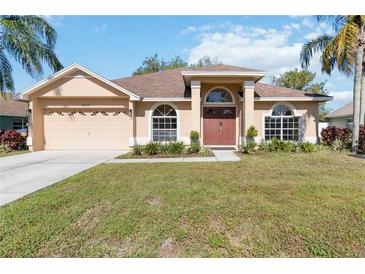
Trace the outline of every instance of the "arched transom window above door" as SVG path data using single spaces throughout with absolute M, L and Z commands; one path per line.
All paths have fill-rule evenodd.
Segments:
M 161 104 L 153 110 L 152 117 L 152 141 L 177 141 L 177 123 L 178 118 L 176 110 L 170 105 L 166 104 Z
M 215 104 L 213 103 L 224 104 L 230 104 L 234 103 L 234 99 L 231 93 L 227 90 L 223 88 L 216 88 L 210 91 L 209 91 L 205 99 L 205 102 L 208 103 Z

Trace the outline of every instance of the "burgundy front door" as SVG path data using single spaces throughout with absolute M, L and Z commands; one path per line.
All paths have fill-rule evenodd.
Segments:
M 235 145 L 236 125 L 235 121 L 236 117 L 236 107 L 203 107 L 203 141 L 204 145 Z

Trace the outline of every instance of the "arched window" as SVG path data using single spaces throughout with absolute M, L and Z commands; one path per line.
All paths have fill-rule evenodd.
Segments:
M 177 114 L 175 109 L 171 106 L 167 104 L 163 104 L 158 106 L 152 113 L 152 137 L 153 141 L 177 141 Z
M 279 105 L 275 107 L 272 112 L 272 116 L 292 116 L 292 112 L 287 106 L 283 105 Z
M 273 138 L 280 140 L 284 140 L 299 141 L 300 116 L 294 116 L 293 112 L 288 106 L 284 105 L 277 105 L 272 111 L 271 115 L 265 117 L 265 140 L 270 140 Z
M 209 103 L 233 103 L 233 99 L 230 93 L 226 90 L 221 88 L 217 88 L 209 92 L 209 93 L 206 98 L 206 102 Z

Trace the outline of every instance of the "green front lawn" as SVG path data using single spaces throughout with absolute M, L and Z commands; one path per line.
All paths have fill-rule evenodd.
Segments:
M 2 152 L 0 154 L 0 158 L 3 157 L 12 156 L 22 154 L 31 152 L 28 150 L 20 150 L 18 151 Z
M 152 155 L 144 154 L 140 155 L 136 155 L 131 152 L 128 153 L 124 154 L 123 154 L 116 157 L 116 159 L 137 159 L 156 158 L 177 158 L 204 157 L 214 157 L 214 153 L 213 152 L 207 155 L 204 155 L 200 153 L 185 153 L 177 154 L 167 153 L 163 153 Z
M 365 160 L 352 157 L 343 153 L 319 152 L 315 153 L 265 153 L 254 155 L 244 155 L 241 162 L 135 164 L 102 164 L 40 191 L 0 209 L 0 257 L 7 257 L 365 257 Z

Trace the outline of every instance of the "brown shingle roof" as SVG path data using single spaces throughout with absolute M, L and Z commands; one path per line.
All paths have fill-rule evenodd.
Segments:
M 327 115 L 324 117 L 328 118 L 345 117 L 354 115 L 353 114 L 353 103 L 351 102 L 331 112 Z
M 183 77 L 181 74 L 182 71 L 193 70 L 216 71 L 236 71 L 257 72 L 261 72 L 263 71 L 246 68 L 224 65 L 215 65 L 199 68 L 180 68 L 168 70 L 160 72 L 134 76 L 112 80 L 116 84 L 142 97 L 159 97 L 163 98 L 170 97 L 190 97 L 191 92 L 190 87 L 186 87 Z M 255 89 L 255 97 L 321 97 L 321 95 L 280 87 L 273 86 L 267 84 L 257 83 Z
M 190 68 L 186 68 L 182 69 L 182 71 L 186 71 L 190 70 L 193 71 L 199 70 L 204 71 L 233 71 L 252 72 L 265 72 L 263 71 L 254 69 L 243 67 L 234 66 L 228 65 L 212 65 L 210 66 L 200 67 Z
M 27 117 L 28 115 L 28 103 L 19 101 L 15 101 L 11 95 L 7 95 L 6 98 L 4 98 L 0 96 L 0 115 L 9 116 Z
M 322 95 L 304 91 L 293 89 L 266 84 L 260 83 L 256 83 L 255 88 L 255 96 L 258 97 L 329 97 L 330 99 L 330 96 Z
M 187 94 L 188 91 L 185 85 L 181 72 L 184 68 L 180 68 L 176 69 L 173 69 L 160 72 L 134 76 L 112 80 L 116 84 L 142 97 L 190 97 L 190 94 Z

